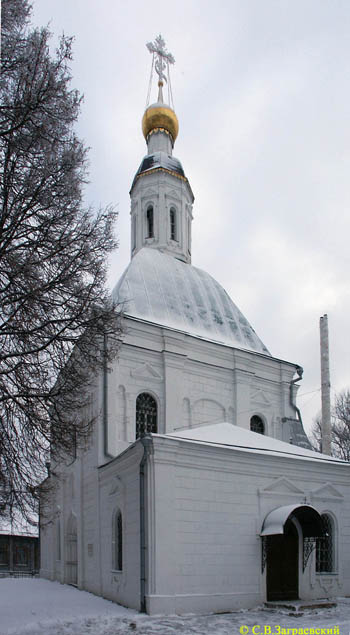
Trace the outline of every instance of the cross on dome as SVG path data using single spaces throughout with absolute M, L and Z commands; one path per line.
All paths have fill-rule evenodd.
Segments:
M 173 102 L 169 69 L 169 65 L 175 63 L 175 58 L 166 48 L 165 41 L 161 35 L 157 35 L 154 42 L 148 42 L 146 45 L 149 51 L 152 55 L 152 63 L 150 80 L 146 104 L 146 108 L 149 104 L 149 102 L 152 85 L 152 77 L 154 67 L 158 77 L 158 95 L 157 102 L 160 103 L 165 103 L 164 102 L 162 89 L 165 81 L 168 85 L 168 103 L 174 108 Z
M 159 82 L 168 81 L 164 74 L 164 70 L 167 69 L 169 64 L 174 64 L 175 59 L 171 53 L 167 52 L 165 46 L 165 42 L 160 34 L 156 38 L 154 43 L 150 42 L 146 44 L 147 47 L 151 54 L 158 56 L 155 62 L 155 69 L 159 77 Z

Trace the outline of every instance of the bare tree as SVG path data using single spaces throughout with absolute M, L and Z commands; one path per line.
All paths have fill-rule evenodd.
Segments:
M 350 461 L 350 390 L 344 390 L 336 395 L 333 410 L 332 437 L 332 445 L 334 449 L 334 455 L 347 461 Z
M 312 425 L 311 432 L 309 436 L 309 439 L 313 449 L 318 452 L 322 452 L 322 432 L 321 417 L 319 414 L 314 420 Z
M 83 445 L 91 430 L 92 421 L 82 416 L 89 397 L 89 387 L 100 370 L 116 353 L 120 331 L 120 318 L 105 289 L 106 255 L 117 246 L 112 232 L 116 214 L 110 207 L 97 211 L 84 208 L 82 191 L 86 178 L 87 150 L 72 130 L 79 113 L 81 97 L 70 85 L 71 38 L 62 37 L 55 55 L 51 56 L 48 49 L 50 34 L 47 28 L 33 29 L 29 25 L 30 6 L 26 0 L 2 0 L 2 70 L 0 84 L 0 178 L 1 182 L 0 255 L 0 464 L 1 509 L 5 512 L 14 507 L 28 511 L 34 489 L 45 473 L 45 459 L 48 446 L 54 439 L 56 452 L 71 453 L 76 444 Z
M 331 441 L 333 455 L 346 461 L 350 461 L 350 390 L 344 390 L 335 395 L 334 404 L 332 410 Z M 322 436 L 321 419 L 319 415 L 314 422 L 311 434 L 311 442 L 314 448 L 318 451 L 322 451 Z

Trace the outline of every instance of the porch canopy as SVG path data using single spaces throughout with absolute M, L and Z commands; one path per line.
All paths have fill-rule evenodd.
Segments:
M 302 528 L 304 537 L 318 537 L 324 535 L 323 523 L 319 513 L 315 508 L 310 505 L 288 505 L 277 508 L 268 513 L 263 522 L 262 528 L 260 536 L 267 536 L 285 533 L 284 532 L 284 526 L 289 518 L 296 518 L 299 522 Z

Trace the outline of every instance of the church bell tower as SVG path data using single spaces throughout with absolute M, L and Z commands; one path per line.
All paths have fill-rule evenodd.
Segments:
M 131 258 L 143 247 L 156 249 L 187 263 L 191 263 L 191 237 L 192 207 L 194 198 L 190 185 L 179 160 L 172 155 L 174 144 L 178 134 L 179 124 L 173 107 L 163 101 L 163 84 L 168 83 L 168 101 L 171 102 L 169 65 L 175 61 L 172 55 L 166 51 L 164 39 L 159 35 L 153 43 L 148 43 L 147 47 L 152 55 L 152 65 L 149 94 L 152 88 L 152 78 L 154 68 L 158 76 L 158 97 L 156 102 L 147 106 L 142 121 L 142 129 L 147 145 L 147 152 L 134 178 L 130 192 L 131 202 Z

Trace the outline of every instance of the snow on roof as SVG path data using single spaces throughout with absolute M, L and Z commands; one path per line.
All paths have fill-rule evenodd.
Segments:
M 178 330 L 205 339 L 248 350 L 271 355 L 246 319 L 218 282 L 205 272 L 153 248 L 143 248 L 134 256 L 113 292 L 113 298 L 118 302 L 126 303 L 125 314 Z
M 14 523 L 3 521 L 0 524 L 0 535 L 11 535 L 27 537 L 38 537 L 38 529 L 30 525 L 19 525 L 16 523 Z
M 38 517 L 33 515 L 33 524 L 30 524 L 23 516 L 19 511 L 13 510 L 12 518 L 4 516 L 0 518 L 0 534 L 5 535 L 13 535 L 31 537 L 38 537 Z
M 345 464 L 350 466 L 350 463 L 343 461 L 339 459 L 284 442 L 274 438 L 259 434 L 227 422 L 223 422 L 189 429 L 185 429 L 164 435 L 157 435 L 182 439 L 186 441 L 191 441 L 222 446 L 229 446 L 240 451 L 269 454 L 272 455 L 282 455 L 297 458 L 304 458 L 321 462 L 329 462 L 337 464 Z

